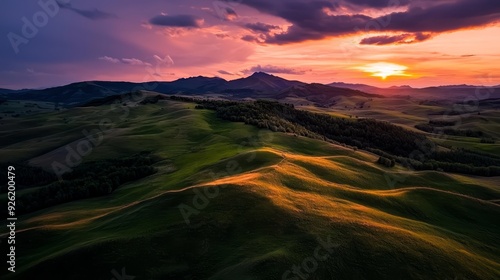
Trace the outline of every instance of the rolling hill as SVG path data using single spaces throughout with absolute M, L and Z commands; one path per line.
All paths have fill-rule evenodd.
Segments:
M 327 107 L 334 104 L 338 101 L 340 97 L 354 97 L 377 98 L 384 98 L 380 95 L 370 94 L 361 91 L 337 87 L 328 86 L 321 84 L 311 84 L 297 85 L 290 88 L 284 90 L 273 98 L 280 100 L 291 98 L 300 98 L 309 101 L 313 102 L 316 106 L 323 107 Z
M 0 272 L 2 279 L 111 279 L 123 273 L 137 279 L 299 279 L 301 275 L 310 279 L 497 279 L 500 274 L 500 227 L 497 221 L 500 214 L 498 177 L 486 178 L 431 171 L 410 171 L 399 165 L 390 169 L 376 163 L 378 157 L 368 152 L 287 133 L 273 132 L 240 123 L 223 121 L 212 110 L 194 109 L 193 104 L 169 100 L 159 100 L 154 104 L 141 104 L 141 100 L 133 100 L 122 110 L 111 110 L 110 104 L 77 108 L 15 119 L 1 127 L 1 158 L 16 162 L 36 161 L 40 166 L 50 167 L 55 160 L 49 157 L 53 151 L 62 150 L 61 163 L 65 161 L 65 147 L 76 145 L 86 138 L 84 130 L 100 129 L 99 123 L 104 117 L 112 123 L 111 128 L 102 131 L 102 141 L 81 157 L 83 163 L 93 167 L 104 160 L 124 158 L 147 150 L 160 159 L 152 165 L 157 171 L 152 175 L 121 185 L 114 191 L 106 195 L 63 203 L 19 216 L 17 234 L 17 272 L 7 274 L 6 269 Z M 17 196 L 32 194 L 42 186 L 26 186 Z M 397 178 L 395 186 L 387 183 L 387 176 Z M 3 241 L 7 233 L 4 220 L 1 232 Z M 16 141 L 9 141 L 11 133 L 16 133 Z M 92 266 L 81 265 L 91 259 Z M 145 93 L 145 98 L 155 95 Z

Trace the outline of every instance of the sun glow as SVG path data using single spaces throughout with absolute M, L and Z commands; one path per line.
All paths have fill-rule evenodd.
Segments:
M 412 76 L 404 72 L 409 68 L 406 66 L 392 63 L 382 62 L 378 63 L 373 63 L 362 66 L 356 67 L 356 69 L 360 70 L 367 73 L 371 73 L 370 76 L 382 78 L 384 80 L 391 76 Z

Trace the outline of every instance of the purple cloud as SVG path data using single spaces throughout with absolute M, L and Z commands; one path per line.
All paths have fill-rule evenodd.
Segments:
M 246 36 L 242 36 L 241 38 L 243 41 L 252 42 L 260 42 L 258 38 L 252 35 L 244 35 Z
M 236 75 L 236 74 L 228 72 L 229 71 L 221 70 L 216 71 L 220 74 L 233 76 Z
M 287 67 L 282 67 L 271 65 L 267 65 L 261 66 L 260 64 L 249 69 L 246 69 L 242 71 L 245 75 L 251 74 L 255 72 L 263 72 L 275 74 L 284 74 L 301 75 L 306 73 L 306 71 Z
M 420 42 L 430 39 L 433 36 L 429 33 L 406 33 L 398 35 L 390 36 L 385 35 L 379 36 L 374 36 L 365 38 L 360 41 L 360 44 L 365 45 L 378 45 L 401 44 L 408 44 Z
M 124 58 L 120 59 L 107 56 L 102 56 L 97 59 L 112 63 L 120 63 L 131 65 L 138 65 L 151 66 L 152 64 L 141 60 L 136 58 Z M 156 55 L 153 57 L 158 60 L 158 59 L 162 60 Z
M 198 17 L 193 15 L 159 15 L 150 19 L 148 23 L 159 26 L 174 27 L 187 27 L 200 28 L 203 23 L 203 18 Z
M 292 24 L 285 32 L 274 34 L 267 33 L 264 42 L 274 44 L 283 44 L 322 39 L 324 38 L 364 32 L 385 31 L 412 33 L 437 33 L 451 31 L 466 28 L 485 26 L 500 21 L 500 0 L 453 0 L 433 3 L 425 0 L 406 1 L 368 0 L 345 0 L 335 4 L 328 1 L 275 0 L 277 1 L 244 0 L 243 4 L 254 8 L 264 13 L 280 17 Z M 361 13 L 362 9 L 357 12 L 354 8 L 349 14 L 338 8 L 348 8 L 354 6 L 360 6 L 370 8 L 386 8 L 393 11 L 397 8 L 407 8 L 402 12 L 389 12 L 385 15 L 377 17 L 372 17 Z
M 273 30 L 278 29 L 279 29 L 279 26 L 269 24 L 258 22 L 256 23 L 250 23 L 244 24 L 244 28 L 245 27 L 250 30 L 255 32 L 259 32 L 268 33 Z
M 237 14 L 232 8 L 226 7 L 221 15 L 224 20 L 228 21 L 232 21 L 238 18 L 238 16 Z
M 145 62 L 139 59 L 133 58 L 122 58 L 122 60 L 121 60 L 124 64 L 135 65 L 140 65 L 151 66 L 151 64 L 147 62 Z

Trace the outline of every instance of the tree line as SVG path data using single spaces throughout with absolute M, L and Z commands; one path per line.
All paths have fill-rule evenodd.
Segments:
M 457 122 L 438 121 L 434 121 L 430 120 L 429 123 L 423 124 L 418 124 L 414 127 L 425 132 L 438 134 L 442 134 L 454 136 L 472 137 L 476 138 L 487 137 L 487 135 L 481 131 L 477 130 L 467 129 L 458 129 L 450 128 L 450 126 L 454 126 Z
M 45 185 L 55 181 L 57 178 L 54 174 L 46 171 L 41 168 L 28 165 L 29 164 L 21 163 L 8 162 L 0 164 L 0 170 L 7 170 L 7 166 L 14 166 L 16 175 L 15 179 L 16 185 L 16 189 L 19 190 L 28 188 L 33 187 Z M 7 193 L 7 185 L 0 185 L 0 193 Z
M 405 129 L 387 122 L 370 119 L 348 119 L 335 117 L 328 115 L 295 109 L 293 105 L 271 101 L 260 100 L 251 102 L 214 100 L 185 97 L 171 96 L 172 100 L 197 103 L 195 108 L 214 110 L 219 118 L 236 122 L 241 122 L 274 131 L 294 134 L 336 143 L 340 143 L 372 152 L 387 159 L 379 163 L 390 166 L 394 161 L 417 170 L 439 170 L 484 176 L 500 176 L 500 161 L 488 155 L 478 154 L 462 149 L 453 149 L 447 152 L 437 151 L 429 151 L 428 155 L 421 159 L 412 159 L 412 153 L 421 150 L 420 143 L 431 142 L 425 135 Z
M 160 159 L 148 153 L 141 153 L 126 158 L 120 159 L 104 160 L 85 163 L 77 167 L 71 172 L 64 174 L 61 182 L 52 177 L 53 181 L 47 185 L 36 187 L 32 184 L 32 188 L 21 192 L 17 192 L 16 201 L 16 213 L 21 214 L 28 213 L 52 206 L 72 201 L 89 198 L 102 196 L 110 194 L 120 186 L 126 183 L 134 181 L 156 173 L 158 171 L 152 165 Z M 26 176 L 31 177 L 41 173 L 36 169 L 31 169 L 33 173 L 20 173 L 19 169 L 16 172 L 20 178 Z M 15 164 L 16 168 L 20 165 Z

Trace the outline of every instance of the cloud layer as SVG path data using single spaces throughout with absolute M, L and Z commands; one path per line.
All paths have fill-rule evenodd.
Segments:
M 318 0 L 311 1 L 299 0 L 278 0 L 274 1 L 252 0 L 242 0 L 243 4 L 254 8 L 264 13 L 282 18 L 291 24 L 283 33 L 273 33 L 264 29 L 259 30 L 265 37 L 264 42 L 274 44 L 286 44 L 351 34 L 381 32 L 396 32 L 413 33 L 413 40 L 406 40 L 410 42 L 418 42 L 429 38 L 421 34 L 438 33 L 488 25 L 499 22 L 500 16 L 500 0 L 459 0 L 439 1 L 417 0 L 413 1 L 405 0 L 345 0 L 337 2 Z M 392 40 L 397 43 L 409 38 L 380 38 L 372 39 L 383 44 Z M 385 14 L 374 16 L 370 15 L 379 13 L 385 10 Z M 365 43 L 371 41 L 366 39 Z
M 419 42 L 421 42 L 429 39 L 433 36 L 429 33 L 423 33 L 420 32 L 416 33 L 406 33 L 392 36 L 388 35 L 374 36 L 365 38 L 361 40 L 360 44 L 365 45 L 378 45 L 401 44 L 409 44 Z
M 330 82 L 334 80 L 358 83 L 370 83 L 375 80 L 355 67 L 378 62 L 395 62 L 409 67 L 408 71 L 417 75 L 412 77 L 401 76 L 405 84 L 420 85 L 440 84 L 449 82 L 478 84 L 477 75 L 491 75 L 495 80 L 486 84 L 498 84 L 500 57 L 498 50 L 500 26 L 496 24 L 500 18 L 500 1 L 496 0 L 228 0 L 149 0 L 147 5 L 139 1 L 76 1 L 58 0 L 26 1 L 4 0 L 1 5 L 4 11 L 0 32 L 4 37 L 0 44 L 0 88 L 46 87 L 84 80 L 123 80 L 138 81 L 168 79 L 202 75 L 209 76 L 216 74 L 229 78 L 234 78 L 257 71 L 263 71 L 294 79 L 293 75 L 302 74 L 299 79 L 310 82 Z
M 245 74 L 246 75 L 251 74 L 255 72 L 264 72 L 274 74 L 282 74 L 301 75 L 307 72 L 306 71 L 287 67 L 283 67 L 271 65 L 267 65 L 261 66 L 262 65 L 258 65 L 256 66 L 249 68 L 251 69 L 246 69 L 241 72 Z

